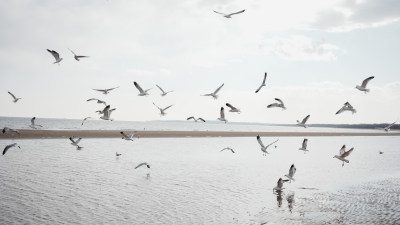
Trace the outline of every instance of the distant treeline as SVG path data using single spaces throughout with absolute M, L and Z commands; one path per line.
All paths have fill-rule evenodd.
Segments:
M 389 125 L 390 124 L 311 124 L 310 127 L 324 127 L 343 128 L 347 128 L 364 129 L 382 129 Z M 396 124 L 389 129 L 394 130 L 398 130 L 400 129 L 400 125 Z

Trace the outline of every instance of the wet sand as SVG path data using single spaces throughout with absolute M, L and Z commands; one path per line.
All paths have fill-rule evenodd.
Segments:
M 372 132 L 305 132 L 245 132 L 241 131 L 239 132 L 231 131 L 137 131 L 137 135 L 141 138 L 170 138 L 193 137 L 253 137 L 259 135 L 268 137 L 291 137 L 330 136 L 400 136 L 399 132 L 388 133 Z M 19 135 L 15 133 L 10 133 L 0 134 L 0 139 L 11 139 L 15 138 L 20 139 L 35 139 L 40 138 L 44 139 L 51 138 L 67 138 L 71 136 L 86 138 L 121 138 L 120 130 L 41 130 L 19 129 Z M 128 134 L 133 130 L 122 130 Z

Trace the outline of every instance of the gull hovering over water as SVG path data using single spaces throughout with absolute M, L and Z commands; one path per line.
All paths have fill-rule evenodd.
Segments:
M 102 104 L 107 105 L 106 102 L 99 99 L 93 98 L 86 100 L 87 102 L 90 101 L 97 101 L 98 104 Z
M 119 88 L 119 86 L 117 87 L 106 89 L 93 89 L 93 90 L 101 92 L 106 95 L 107 94 L 112 90 L 113 90 L 117 88 Z M 87 101 L 89 101 L 88 99 Z
M 221 152 L 225 150 L 229 150 L 233 153 L 235 153 L 233 149 L 229 147 L 227 147 L 223 149 L 219 152 Z
M 72 50 L 68 48 L 74 56 L 75 60 L 80 61 L 79 59 L 81 58 L 85 58 L 90 56 L 86 56 L 76 55 Z
M 263 152 L 263 156 L 266 156 L 264 155 L 269 154 L 267 151 L 268 147 L 277 142 L 279 139 L 278 139 L 275 141 L 271 143 L 266 146 L 264 145 L 259 135 L 257 136 L 257 140 L 261 147 L 261 151 Z
M 104 111 L 99 111 L 101 112 L 99 113 L 104 115 L 99 118 L 105 120 L 112 120 L 110 121 L 114 120 L 110 118 L 111 114 L 115 109 L 116 111 L 116 108 L 112 109 L 110 109 L 110 105 L 108 105 L 102 110 Z
M 369 81 L 373 79 L 375 77 L 373 76 L 367 78 L 362 82 L 361 86 L 357 85 L 356 88 L 357 89 L 361 91 L 364 91 L 365 94 L 371 90 L 366 88 L 366 87 Z
M 16 133 L 20 135 L 19 131 L 15 129 L 7 128 L 9 127 L 4 127 L 2 131 L 3 134 L 7 132 L 14 133 Z
M 286 108 L 282 100 L 278 98 L 274 98 L 275 100 L 279 102 L 280 103 L 273 103 L 267 106 L 267 108 L 271 108 L 275 107 L 282 108 L 282 110 L 286 110 Z
M 55 52 L 57 51 L 47 49 L 47 50 L 55 59 L 56 61 L 52 64 L 56 64 L 56 62 L 59 66 L 59 63 L 64 59 L 59 57 L 59 53 Z
M 196 123 L 198 120 L 205 122 L 206 122 L 203 118 L 199 118 L 201 117 L 197 118 L 197 119 L 192 116 L 193 117 L 188 117 L 187 120 L 193 119 Z
M 122 139 L 129 141 L 134 141 L 133 139 L 136 133 L 136 131 L 135 131 L 128 135 L 126 134 L 122 131 L 119 133 L 122 135 Z
M 281 192 L 284 188 L 283 189 L 283 184 L 284 182 L 288 182 L 290 180 L 282 180 L 282 178 L 279 178 L 278 183 L 277 181 L 277 186 L 273 188 L 273 192 Z
M 164 108 L 162 108 L 158 107 L 153 101 L 153 105 L 155 105 L 160 111 L 160 116 L 165 116 L 166 114 L 166 112 L 165 111 L 169 108 L 173 106 L 173 105 L 168 106 Z
M 351 111 L 352 113 L 353 114 L 357 112 L 355 108 L 348 102 L 344 103 L 344 107 L 343 105 L 342 107 L 338 112 L 337 110 L 336 115 L 341 113 L 345 111 Z
M 161 87 L 156 84 L 156 86 L 160 89 L 162 93 L 161 92 L 161 96 L 164 96 L 171 92 L 174 92 L 172 90 L 170 91 L 165 92 Z
M 18 147 L 20 149 L 22 148 L 16 143 L 12 143 L 14 144 L 10 144 L 5 147 L 3 151 L 3 156 L 10 148 L 14 147 Z
M 145 167 L 150 168 L 150 165 L 146 162 L 144 162 L 139 164 L 134 168 L 136 169 L 142 166 L 147 166 Z
M 240 109 L 237 108 L 228 103 L 226 103 L 226 106 L 230 108 L 229 112 L 235 112 L 240 113 L 241 112 Z
M 383 128 L 383 131 L 384 129 L 387 133 L 390 129 L 397 121 L 396 121 L 391 124 Z
M 134 82 L 135 87 L 139 90 L 140 93 L 137 95 L 141 96 L 145 96 L 149 95 L 147 92 L 152 89 L 152 88 L 144 90 L 141 88 L 139 84 L 135 81 Z
M 16 103 L 18 103 L 16 102 L 22 98 L 16 98 L 14 94 L 12 94 L 9 90 L 8 92 L 11 96 L 13 98 L 13 102 Z
M 347 151 L 345 151 L 346 147 L 344 144 L 340 150 L 339 155 L 336 155 L 332 158 L 336 158 L 342 161 L 342 166 L 344 166 L 344 162 L 349 163 L 349 160 L 345 159 L 346 157 L 350 155 L 350 153 L 355 149 L 353 148 L 352 148 Z
M 37 129 L 37 127 L 42 127 L 42 125 L 35 124 L 35 121 L 36 117 L 33 117 L 31 120 L 31 124 L 32 125 L 28 126 L 34 129 Z
M 68 139 L 71 141 L 71 145 L 76 146 L 77 148 L 77 150 L 79 150 L 83 148 L 84 147 L 79 146 L 79 142 L 80 142 L 82 138 L 77 138 L 75 141 L 74 136 L 73 136 Z
M 308 115 L 300 122 L 301 121 L 297 120 L 297 125 L 302 127 L 307 128 L 308 126 L 306 124 L 307 120 L 309 119 L 310 115 Z
M 289 173 L 286 175 L 285 175 L 288 179 L 289 177 L 289 182 L 291 182 L 291 180 L 295 181 L 295 179 L 293 177 L 296 171 L 296 166 L 295 168 L 294 164 L 292 164 L 289 170 Z
M 303 140 L 302 147 L 298 149 L 304 151 L 304 154 L 308 151 L 310 150 L 307 150 L 307 147 L 308 139 L 304 138 L 306 139 Z
M 213 10 L 214 12 L 222 15 L 226 18 L 231 18 L 231 16 L 245 12 L 245 10 L 243 10 L 236 12 L 228 14 L 223 13 L 215 11 L 216 10 Z
M 266 83 L 267 73 L 265 72 L 264 78 L 261 85 L 260 86 L 255 92 L 256 93 L 258 93 L 262 87 L 266 86 Z
M 226 122 L 229 120 L 225 119 L 224 109 L 225 108 L 221 107 L 220 112 L 220 118 L 217 118 L 217 119 L 226 123 Z
M 212 93 L 201 95 L 204 96 L 211 96 L 215 99 L 219 98 L 218 97 L 218 95 L 217 94 L 224 85 L 224 83 L 219 87 Z

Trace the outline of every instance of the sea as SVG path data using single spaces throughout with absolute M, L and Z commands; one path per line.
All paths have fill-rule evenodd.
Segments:
M 153 138 L 141 138 L 130 141 L 117 138 L 111 139 L 90 138 L 81 140 L 82 149 L 78 150 L 65 139 L 0 139 L 1 148 L 16 142 L 21 148 L 13 148 L 0 157 L 0 224 L 400 224 L 400 137 L 394 136 L 276 137 L 261 137 L 265 144 L 279 140 L 268 149 L 269 153 L 264 156 L 255 137 Z M 40 129 L 119 130 L 171 130 L 258 131 L 300 132 L 306 129 L 300 127 L 241 124 L 169 122 L 165 121 L 133 122 L 88 120 L 82 127 L 81 120 L 53 119 L 39 119 L 35 122 L 44 126 Z M 18 118 L 0 117 L 0 127 L 6 126 L 18 129 L 29 129 L 30 118 Z M 279 178 L 285 179 L 292 164 L 297 168 L 293 181 L 284 183 L 282 192 L 272 192 Z M 372 130 L 321 128 L 310 127 L 305 131 L 320 132 L 372 132 Z M 344 163 L 335 158 L 343 144 L 349 149 L 354 147 L 354 151 L 348 156 L 349 163 Z M 304 138 L 308 138 L 308 152 L 298 151 Z M 146 161 L 151 167 L 134 167 Z M 231 147 L 235 152 L 221 151 L 225 147 Z

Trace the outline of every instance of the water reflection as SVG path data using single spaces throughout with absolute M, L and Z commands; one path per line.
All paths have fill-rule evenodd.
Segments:
M 277 201 L 278 207 L 281 207 L 282 203 L 282 191 L 276 191 L 277 199 Z
M 287 196 L 286 195 L 286 199 L 288 203 L 288 207 L 290 212 L 292 213 L 293 207 L 293 203 L 295 202 L 294 198 L 294 194 L 296 193 L 293 192 L 289 192 Z

